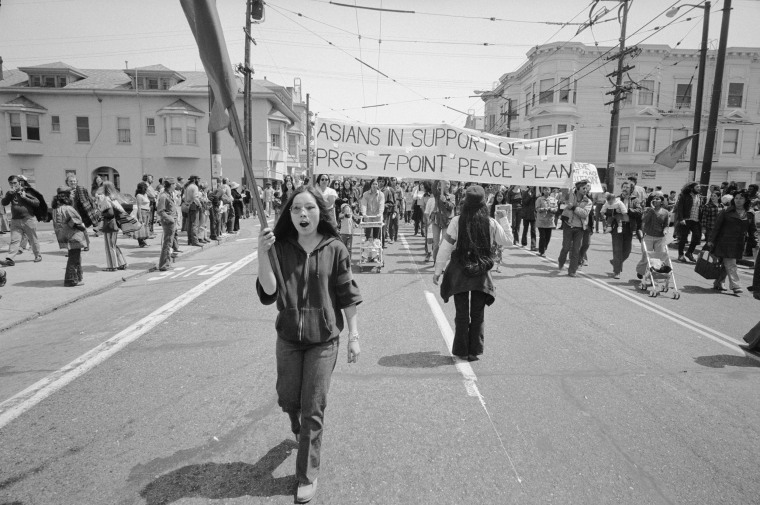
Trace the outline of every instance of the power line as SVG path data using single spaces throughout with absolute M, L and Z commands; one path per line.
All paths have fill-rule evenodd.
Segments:
M 619 44 L 611 47 L 606 51 L 590 62 L 566 78 L 561 80 L 550 88 L 543 92 L 552 91 L 563 83 L 563 81 L 571 82 L 571 79 L 582 71 L 595 63 L 617 48 Z M 680 20 L 680 19 L 699 6 L 697 6 L 690 9 L 680 16 L 673 19 L 673 20 L 662 27 L 658 27 L 656 31 L 643 39 L 639 40 L 635 45 L 640 44 L 650 38 L 656 33 Z M 645 27 L 649 25 L 666 12 L 682 0 L 677 0 L 654 17 L 629 36 L 632 37 L 642 31 Z M 574 80 L 576 82 L 591 74 L 607 63 L 602 64 Z M 492 131 L 504 124 L 507 116 L 503 116 L 498 123 L 491 128 Z M 527 102 L 519 102 L 515 108 L 516 110 L 520 110 Z
M 355 57 L 345 50 L 336 45 L 330 41 L 318 35 L 313 31 L 282 13 L 279 9 L 270 5 L 273 10 L 282 16 L 316 36 L 331 46 L 334 47 L 341 52 L 356 60 L 363 65 L 379 73 L 391 81 L 407 89 L 413 93 L 429 101 L 429 99 L 412 88 L 400 82 L 396 79 L 381 72 L 365 62 Z M 436 104 L 442 107 L 466 114 L 466 113 L 444 104 Z

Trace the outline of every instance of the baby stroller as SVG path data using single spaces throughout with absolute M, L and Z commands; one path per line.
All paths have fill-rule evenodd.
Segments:
M 671 288 L 672 282 L 672 299 L 680 299 L 680 293 L 677 288 L 674 272 L 669 254 L 665 254 L 665 260 L 653 259 L 647 250 L 645 241 L 641 239 L 641 249 L 643 257 L 646 258 L 647 265 L 647 269 L 638 287 L 644 291 L 649 290 L 649 297 L 657 297 L 660 292 L 667 293 Z
M 368 238 L 362 241 L 359 248 L 360 254 L 359 266 L 362 271 L 364 267 L 374 268 L 376 272 L 380 272 L 380 269 L 384 266 L 383 251 L 381 239 Z M 381 216 L 366 216 L 362 215 L 360 218 L 359 227 L 361 230 L 375 228 L 380 230 L 380 234 L 382 234 L 383 221 Z

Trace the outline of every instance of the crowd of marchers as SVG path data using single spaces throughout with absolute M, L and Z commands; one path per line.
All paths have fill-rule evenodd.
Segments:
M 589 264 L 587 253 L 593 233 L 609 234 L 612 255 L 610 276 L 619 280 L 635 244 L 643 243 L 654 260 L 670 258 L 669 248 L 678 246 L 675 259 L 683 263 L 696 263 L 696 248 L 707 249 L 722 260 L 724 274 L 712 284 L 717 291 L 730 290 L 737 295 L 743 292 L 736 266 L 741 263 L 749 264 L 757 259 L 760 224 L 760 197 L 757 184 L 749 184 L 745 190 L 730 182 L 710 186 L 703 197 L 703 188 L 697 183 L 687 183 L 679 191 L 639 185 L 636 176 L 631 176 L 619 184 L 617 191 L 608 191 L 603 183 L 601 192 L 592 192 L 586 180 L 572 188 L 483 185 L 491 218 L 501 204 L 507 206 L 513 244 L 545 256 L 553 233 L 559 234 L 562 242 L 557 267 L 572 276 Z M 459 214 L 466 190 L 475 183 L 442 180 L 400 181 L 393 177 L 365 179 L 317 174 L 313 184 L 324 198 L 342 238 L 350 253 L 356 234 L 355 229 L 362 220 L 377 218 L 382 223 L 382 227 L 363 227 L 362 262 L 376 259 L 372 256 L 397 241 L 400 222 L 413 224 L 413 235 L 424 236 L 424 262 L 435 262 L 443 234 L 452 218 Z M 274 212 L 278 212 L 295 186 L 289 181 L 273 187 Z M 500 271 L 504 247 L 493 243 L 494 271 Z M 633 270 L 638 280 L 644 276 L 648 265 L 643 256 Z M 746 288 L 753 292 L 758 281 Z
M 180 253 L 180 232 L 184 232 L 187 246 L 196 247 L 238 232 L 241 220 L 255 215 L 251 191 L 228 178 L 215 178 L 212 185 L 197 176 L 159 179 L 156 183 L 150 174 L 145 174 L 133 192 L 122 192 L 111 182 L 96 175 L 89 186 L 82 186 L 75 175 L 69 174 L 53 196 L 46 200 L 22 174 L 8 177 L 8 189 L 4 192 L 0 188 L 0 234 L 10 233 L 10 241 L 0 265 L 7 267 L 15 267 L 19 255 L 31 249 L 31 262 L 43 261 L 37 234 L 37 223 L 51 220 L 59 246 L 66 250 L 67 262 L 63 285 L 72 287 L 83 285 L 82 253 L 90 251 L 91 239 L 102 237 L 105 254 L 105 271 L 112 272 L 129 269 L 119 244 L 119 239 L 136 240 L 139 247 L 146 247 L 150 240 L 156 239 L 158 230 L 163 230 L 161 254 L 154 269 L 167 271 Z M 0 283 L 6 283 L 7 273 L 0 268 Z M 272 195 L 273 191 L 269 185 L 260 193 Z

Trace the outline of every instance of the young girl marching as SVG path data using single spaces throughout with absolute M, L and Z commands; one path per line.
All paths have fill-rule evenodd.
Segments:
M 344 312 L 348 328 L 348 363 L 356 362 L 360 353 L 357 311 L 356 307 L 362 300 L 358 287 L 352 276 L 350 257 L 333 224 L 334 218 L 321 195 L 311 186 L 303 185 L 296 189 L 285 204 L 273 231 L 269 228 L 262 229 L 258 237 L 259 253 L 257 292 L 262 304 L 277 303 L 278 314 L 275 326 L 277 333 L 276 349 L 278 405 L 290 416 L 291 428 L 299 444 L 296 465 L 297 490 L 295 498 L 297 503 L 307 503 L 316 493 L 325 406 L 332 372 L 337 360 L 340 334 L 344 327 Z M 284 284 L 278 286 L 268 253 L 274 245 Z

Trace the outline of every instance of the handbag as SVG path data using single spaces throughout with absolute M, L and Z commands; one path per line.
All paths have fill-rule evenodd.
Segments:
M 142 224 L 132 215 L 128 213 L 115 210 L 117 217 L 117 223 L 119 228 L 125 233 L 131 233 L 140 230 Z
M 469 277 L 478 277 L 487 274 L 494 266 L 494 261 L 489 250 L 486 254 L 480 254 L 477 252 L 470 250 L 463 256 L 459 256 L 459 261 L 465 275 Z
M 706 279 L 715 280 L 721 277 L 725 268 L 720 257 L 716 256 L 706 249 L 702 249 L 697 259 L 695 267 L 695 272 Z

